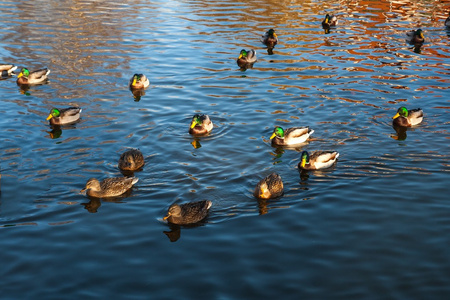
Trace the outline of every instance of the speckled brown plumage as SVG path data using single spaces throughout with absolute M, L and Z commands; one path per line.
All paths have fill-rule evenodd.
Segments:
M 131 149 L 126 151 L 120 156 L 118 164 L 119 169 L 126 171 L 135 171 L 139 169 L 145 165 L 144 157 L 141 151 L 137 149 Z
M 164 219 L 171 223 L 181 225 L 185 225 L 197 223 L 207 217 L 209 210 L 212 205 L 212 202 L 208 200 L 194 202 L 186 203 L 181 205 L 173 204 L 169 207 L 168 212 Z
M 271 173 L 271 174 L 260 180 L 256 187 L 254 191 L 254 196 L 261 199 L 268 199 L 277 197 L 281 196 L 284 192 L 284 188 L 282 180 L 280 175 L 276 173 Z

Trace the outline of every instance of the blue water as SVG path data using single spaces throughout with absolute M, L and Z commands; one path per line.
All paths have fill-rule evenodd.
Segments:
M 450 7 L 438 2 L 368 2 L 180 1 L 80 1 L 0 1 L 0 61 L 34 69 L 49 67 L 49 83 L 21 91 L 14 76 L 0 81 L 0 176 L 1 299 L 174 299 L 446 299 L 450 293 L 449 215 L 450 207 L 447 184 L 450 178 L 449 125 L 450 32 L 443 26 Z M 116 165 L 121 153 L 132 147 L 141 149 L 147 161 L 142 171 L 135 174 L 139 181 L 128 196 L 112 200 L 91 199 L 80 193 L 88 179 L 122 176 Z M 194 227 L 177 227 L 162 221 L 170 204 L 209 199 L 214 204 L 206 221 Z M 273 149 L 269 136 L 275 126 L 309 126 L 316 131 L 308 144 L 292 149 Z M 301 150 L 334 150 L 340 153 L 338 164 L 326 171 L 298 172 Z M 251 194 L 258 180 L 274 171 L 282 176 L 286 193 L 279 199 L 258 202 Z M 74 105 L 84 108 L 79 123 L 52 130 L 45 119 L 52 107 L 66 107 Z M 390 124 L 398 107 L 423 108 L 425 116 L 423 123 L 400 134 Z M 196 113 L 208 113 L 215 125 L 210 136 L 195 139 L 188 134 L 190 119 Z M 126 86 L 134 73 L 145 73 L 152 85 L 137 99 Z M 257 50 L 258 62 L 244 72 L 235 63 L 242 48 Z M 424 30 L 426 41 L 419 50 L 405 43 L 406 31 L 420 27 Z M 280 40 L 270 56 L 259 37 L 270 28 L 275 28 Z M 340 22 L 326 35 L 320 24 L 325 13 L 335 13 Z

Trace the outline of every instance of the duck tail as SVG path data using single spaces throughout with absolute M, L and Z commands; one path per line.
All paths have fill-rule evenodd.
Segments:
M 209 209 L 212 205 L 212 203 L 209 199 L 207 202 L 207 208 L 205 209 Z
M 139 180 L 139 178 L 133 178 L 132 183 L 132 185 L 136 184 Z

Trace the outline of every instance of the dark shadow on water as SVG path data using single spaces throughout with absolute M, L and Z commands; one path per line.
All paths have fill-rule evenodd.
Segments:
M 393 126 L 392 126 L 396 132 L 396 135 L 391 134 L 391 138 L 401 141 L 406 140 L 407 136 L 407 127 L 400 126 L 393 124 Z
M 300 169 L 299 168 L 299 173 L 301 181 L 302 182 L 304 182 L 308 180 L 310 176 L 308 170 Z
M 325 169 L 313 170 L 307 170 L 299 168 L 298 168 L 300 179 L 300 185 L 304 185 L 308 180 L 313 180 L 314 177 L 325 177 L 328 175 L 333 173 L 336 169 L 339 162 L 340 161 L 336 161 L 331 167 Z M 304 188 L 307 189 L 309 188 Z
M 179 225 L 168 222 L 167 223 L 169 227 L 170 231 L 163 231 L 164 234 L 168 237 L 171 242 L 175 242 L 179 240 L 181 236 L 181 228 L 190 229 L 198 227 L 205 226 L 208 222 L 208 217 L 207 217 L 201 221 L 194 224 L 184 225 Z
M 50 124 L 49 126 L 51 130 L 50 131 L 46 131 L 51 139 L 56 139 L 60 138 L 63 132 L 63 128 L 64 130 L 71 129 L 76 129 L 76 124 L 79 123 L 80 119 L 75 122 L 70 124 L 62 125 L 54 125 Z
M 278 198 L 268 199 L 257 199 L 258 205 L 258 209 L 259 215 L 264 215 L 268 213 L 269 211 L 269 210 L 277 208 L 275 205 L 279 203 L 282 197 L 276 197 Z
M 56 125 L 52 125 L 54 126 L 51 126 L 51 130 L 50 131 L 46 131 L 49 135 L 51 139 L 58 139 L 62 135 L 62 131 L 61 126 Z
M 254 62 L 252 63 L 238 63 L 240 62 L 237 63 L 240 68 L 241 71 L 243 72 L 247 70 L 248 69 L 252 69 L 254 64 Z
M 414 47 L 412 47 L 413 51 L 414 52 L 418 54 L 421 54 L 422 50 L 422 48 L 421 50 L 423 44 L 414 44 Z
M 145 95 L 145 89 L 132 89 L 130 88 L 131 93 L 133 94 L 134 100 L 135 102 L 139 102 L 141 99 L 141 97 Z
M 102 202 L 117 203 L 125 203 L 125 201 L 121 201 L 125 198 L 126 198 L 131 195 L 132 191 L 132 189 L 131 189 L 126 192 L 120 196 L 116 197 L 100 198 L 94 197 L 87 195 L 86 196 L 89 200 L 89 202 L 86 202 L 80 204 L 84 206 L 84 208 L 90 213 L 97 213 L 99 208 L 102 204 Z

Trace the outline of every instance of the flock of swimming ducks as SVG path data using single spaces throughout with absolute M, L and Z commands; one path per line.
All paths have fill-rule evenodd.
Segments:
M 145 163 L 143 154 L 137 149 L 131 149 L 124 152 L 119 159 L 118 166 L 124 175 L 132 175 L 128 177 L 119 177 L 107 178 L 100 182 L 95 178 L 90 178 L 81 192 L 85 192 L 89 197 L 101 198 L 116 197 L 122 195 L 132 188 L 132 186 L 138 182 L 138 178 L 133 177 L 134 172 L 142 169 Z M 173 224 L 184 225 L 196 223 L 206 218 L 213 202 L 207 200 L 182 204 L 172 204 L 169 208 L 167 214 L 163 219 Z M 305 143 L 315 131 L 307 127 L 295 127 L 283 129 L 282 127 L 276 126 L 270 138 L 272 146 L 280 147 L 287 146 L 293 146 Z M 304 150 L 301 154 L 301 160 L 298 164 L 299 170 L 315 170 L 329 168 L 335 164 L 339 156 L 337 151 L 316 151 L 309 153 Z M 254 190 L 254 197 L 261 199 L 268 199 L 280 197 L 285 192 L 280 174 L 272 173 L 259 181 Z M 80 118 L 82 109 L 78 107 L 69 107 L 61 109 L 52 108 L 47 119 L 51 125 L 63 125 L 77 122 Z M 423 111 L 419 108 L 409 110 L 401 106 L 393 118 L 393 125 L 406 128 L 420 124 L 423 119 Z M 27 68 L 23 68 L 17 77 L 17 85 L 22 86 L 41 84 L 47 81 L 50 70 L 45 68 L 30 72 Z M 189 134 L 196 136 L 208 135 L 213 129 L 213 124 L 209 116 L 205 114 L 195 114 L 192 119 L 189 128 Z M 129 87 L 132 92 L 144 91 L 150 84 L 149 79 L 143 74 L 134 74 L 129 83 Z M 256 60 L 256 51 L 242 49 L 237 60 L 238 66 L 246 69 L 252 66 Z M 261 42 L 265 44 L 269 50 L 273 49 L 278 42 L 278 37 L 274 29 L 270 29 L 261 37 Z M 406 41 L 411 44 L 422 44 L 425 36 L 420 28 L 407 33 Z M 325 33 L 338 24 L 337 16 L 327 14 L 322 23 Z M 2 77 L 11 76 L 18 66 L 3 64 L 0 68 Z M 450 12 L 448 17 L 445 21 L 445 26 L 450 27 Z

